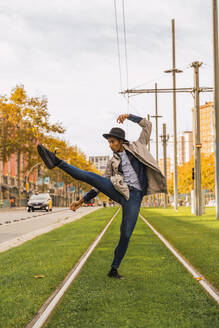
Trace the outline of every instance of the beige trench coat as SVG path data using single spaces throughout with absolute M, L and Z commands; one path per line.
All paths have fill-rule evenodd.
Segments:
M 151 133 L 152 125 L 145 117 L 138 124 L 142 129 L 139 138 L 135 141 L 128 144 L 124 144 L 124 148 L 133 154 L 138 160 L 144 164 L 147 168 L 146 172 L 148 181 L 148 186 L 146 195 L 149 195 L 157 193 L 167 193 L 167 188 L 166 179 L 162 173 L 156 161 L 146 146 L 149 141 Z M 112 158 L 110 159 L 108 163 L 105 171 L 104 176 L 110 179 L 115 189 L 119 192 L 128 200 L 130 195 L 129 194 L 129 189 L 127 185 L 124 181 L 123 175 L 118 169 L 121 160 L 118 154 L 114 153 Z M 91 188 L 97 191 L 99 191 L 95 188 Z

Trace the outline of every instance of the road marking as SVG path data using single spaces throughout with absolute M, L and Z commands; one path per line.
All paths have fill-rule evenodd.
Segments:
M 68 208 L 64 209 L 58 210 L 54 212 L 48 212 L 35 215 L 33 214 L 32 216 L 22 217 L 24 218 L 14 219 L 8 220 L 2 223 L 0 223 L 0 225 L 14 224 L 18 224 L 17 223 L 28 219 L 32 219 L 40 217 L 46 215 L 50 215 L 59 213 L 64 211 L 68 211 L 69 209 Z
M 120 209 L 120 207 L 113 216 L 99 235 L 96 239 L 82 256 L 78 262 L 63 281 L 54 292 L 46 301 L 40 309 L 37 314 L 33 319 L 26 327 L 27 328 L 38 328 L 42 327 L 57 305 L 65 293 L 77 276 L 93 251 L 100 241 L 112 222 L 117 215 Z
M 219 292 L 211 283 L 206 280 L 204 276 L 197 271 L 191 264 L 191 263 L 180 254 L 155 228 L 140 214 L 141 219 L 146 223 L 149 227 L 165 245 L 172 253 L 183 265 L 192 275 L 197 281 L 218 304 L 219 304 Z

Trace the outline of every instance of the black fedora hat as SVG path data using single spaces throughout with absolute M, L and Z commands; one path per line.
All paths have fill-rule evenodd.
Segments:
M 108 134 L 103 134 L 103 137 L 107 139 L 110 137 L 114 137 L 122 140 L 126 143 L 129 143 L 129 141 L 125 139 L 125 131 L 122 129 L 117 127 L 113 127 L 115 128 L 112 128 Z

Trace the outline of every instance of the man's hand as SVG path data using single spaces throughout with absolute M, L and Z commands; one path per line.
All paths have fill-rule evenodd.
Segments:
M 119 123 L 123 123 L 129 116 L 129 114 L 122 114 L 118 116 L 117 121 Z
M 73 201 L 70 205 L 70 209 L 73 211 L 75 211 L 82 206 L 82 205 L 84 201 L 82 198 L 81 200 L 77 201 Z

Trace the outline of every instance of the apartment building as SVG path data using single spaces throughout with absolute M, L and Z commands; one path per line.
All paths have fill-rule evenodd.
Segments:
M 89 162 L 90 160 L 101 173 L 104 173 L 108 162 L 109 160 L 109 156 L 92 156 L 90 157 L 89 158 Z
M 185 131 L 180 135 L 178 136 L 177 141 L 177 160 L 178 166 L 182 166 L 186 162 L 190 161 L 193 155 L 193 132 L 191 131 Z M 174 168 L 174 161 L 173 163 L 174 157 L 174 140 L 172 135 L 169 140 L 169 151 L 171 162 L 170 167 L 171 165 L 171 172 L 173 172 Z
M 17 158 L 16 154 L 12 154 L 8 160 L 8 161 L 4 163 L 4 166 L 2 161 L 0 161 L 0 201 L 2 202 L 0 206 L 8 205 L 9 199 L 12 196 L 16 198 L 18 194 L 18 183 Z M 25 172 L 25 167 L 26 163 L 25 159 L 21 154 L 20 167 L 20 183 L 21 193 L 25 193 L 25 177 L 27 172 Z M 31 174 L 29 178 L 30 184 L 30 189 L 36 189 L 37 172 L 35 171 Z
M 168 181 L 171 177 L 171 161 L 170 157 L 167 157 L 167 165 L 166 163 L 167 167 L 167 179 Z M 164 174 L 164 159 L 162 158 L 160 159 L 159 160 L 158 164 L 160 168 L 162 173 Z
M 213 102 L 206 102 L 204 105 L 200 106 L 200 136 L 202 147 L 201 152 L 202 150 L 202 153 L 208 156 L 214 151 L 214 104 Z

